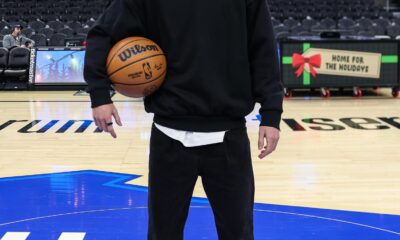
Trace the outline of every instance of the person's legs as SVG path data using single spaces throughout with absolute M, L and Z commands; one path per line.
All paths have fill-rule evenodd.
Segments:
M 170 138 L 156 128 L 153 123 L 150 144 L 149 175 L 149 215 L 148 240 L 182 240 L 186 220 L 194 187 L 198 176 L 198 160 L 190 156 L 190 151 L 183 146 L 180 142 Z
M 224 139 L 224 143 L 221 144 L 211 145 L 204 149 L 204 153 L 200 162 L 200 172 L 205 190 L 213 210 L 219 238 L 221 240 L 250 240 L 254 239 L 253 232 L 253 217 L 254 195 L 254 178 L 250 150 L 250 145 L 246 128 L 236 129 L 227 132 Z

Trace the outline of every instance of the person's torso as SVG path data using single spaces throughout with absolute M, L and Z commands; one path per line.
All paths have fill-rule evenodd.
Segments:
M 160 90 L 145 99 L 146 110 L 162 116 L 185 116 L 242 118 L 251 112 L 254 107 L 254 101 L 252 97 L 252 86 L 248 58 L 246 8 L 246 0 L 221 0 L 217 1 L 211 0 L 145 0 L 144 4 L 145 12 L 144 16 L 145 36 L 151 39 L 161 46 L 167 57 L 168 66 L 166 79 Z

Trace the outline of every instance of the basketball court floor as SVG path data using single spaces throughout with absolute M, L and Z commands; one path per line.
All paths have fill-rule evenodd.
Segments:
M 123 120 L 124 127 L 117 127 L 118 139 L 97 131 L 92 119 L 89 98 L 85 96 L 74 96 L 70 91 L 54 92 L 0 92 L 0 240 L 118 240 L 146 240 L 147 222 L 147 191 L 148 145 L 153 115 L 145 113 L 142 102 L 129 99 L 118 94 L 113 98 Z M 258 151 L 256 146 L 259 120 L 257 109 L 247 117 L 248 133 L 251 141 L 256 182 L 255 229 L 255 240 L 390 240 L 400 239 L 400 98 L 393 99 L 387 90 L 379 89 L 378 94 L 356 99 L 352 97 L 332 97 L 328 100 L 317 97 L 295 97 L 285 100 L 280 144 L 276 152 L 265 160 L 257 159 Z M 185 232 L 185 240 L 217 239 L 212 213 L 200 183 L 195 191 Z

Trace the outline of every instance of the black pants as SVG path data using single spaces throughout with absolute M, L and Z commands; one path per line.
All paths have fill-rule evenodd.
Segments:
M 219 238 L 221 240 L 254 240 L 253 233 L 254 180 L 250 150 L 250 144 L 246 128 L 229 130 L 225 135 L 223 143 L 190 148 L 185 147 L 179 142 L 169 137 L 156 128 L 153 123 L 150 142 L 149 179 L 149 219 L 148 240 L 182 240 L 184 229 L 195 184 L 199 175 L 202 177 L 203 185 L 213 211 Z

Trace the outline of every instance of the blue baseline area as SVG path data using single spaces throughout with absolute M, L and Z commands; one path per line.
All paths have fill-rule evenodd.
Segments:
M 27 240 L 48 240 L 57 239 L 62 232 L 86 232 L 85 240 L 109 240 L 120 239 L 127 240 L 146 239 L 147 223 L 147 188 L 124 183 L 140 177 L 135 175 L 94 171 L 78 171 L 72 172 L 5 178 L 0 178 L 0 239 L 8 232 L 31 232 Z M 256 203 L 254 208 L 255 224 L 255 239 L 292 240 L 391 240 L 400 239 L 400 215 L 391 215 L 311 208 L 286 206 Z M 213 218 L 212 211 L 207 200 L 202 198 L 193 198 L 185 233 L 185 239 L 193 240 L 206 239 L 217 239 Z

